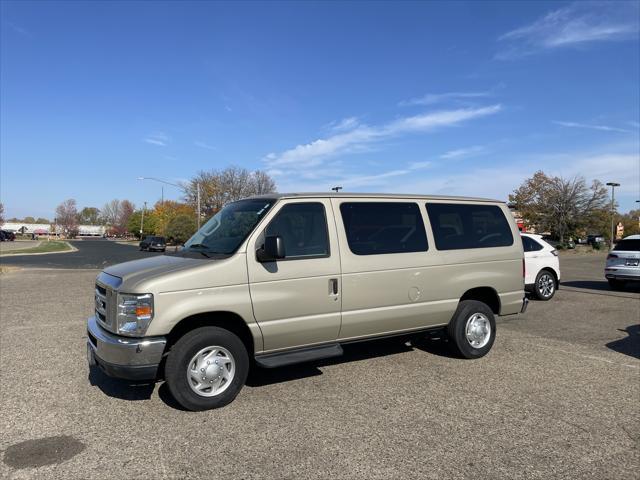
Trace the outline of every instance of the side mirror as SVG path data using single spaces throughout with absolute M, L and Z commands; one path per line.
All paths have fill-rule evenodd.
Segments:
M 271 262 L 276 260 L 285 258 L 285 248 L 283 239 L 279 236 L 266 236 L 263 247 L 257 250 L 256 254 L 258 262 Z

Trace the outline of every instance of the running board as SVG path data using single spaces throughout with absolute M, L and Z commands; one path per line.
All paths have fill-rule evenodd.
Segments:
M 292 351 L 279 352 L 255 356 L 255 360 L 258 365 L 264 368 L 275 368 L 300 363 L 319 360 L 329 358 L 340 356 L 344 353 L 341 344 L 332 344 L 329 345 L 299 349 Z

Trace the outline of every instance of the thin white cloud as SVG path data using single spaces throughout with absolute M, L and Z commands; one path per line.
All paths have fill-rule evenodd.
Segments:
M 143 141 L 150 144 L 158 146 L 167 146 L 170 139 L 166 134 L 159 132 L 158 133 L 154 133 L 146 136 Z
M 195 141 L 194 144 L 197 147 L 209 150 L 217 150 L 217 148 L 216 147 L 206 143 L 207 142 L 199 141 Z
M 440 158 L 445 159 L 457 159 L 470 157 L 482 154 L 486 152 L 487 148 L 482 145 L 477 145 L 470 147 L 457 149 L 448 151 L 441 155 L 440 154 Z
M 455 126 L 469 120 L 495 114 L 501 110 L 501 104 L 497 104 L 479 108 L 469 108 L 431 112 L 408 117 L 402 117 L 381 126 L 373 126 L 361 125 L 354 129 L 344 133 L 340 133 L 289 149 L 279 154 L 273 153 L 268 154 L 264 159 L 270 169 L 291 169 L 296 170 L 312 168 L 321 164 L 326 158 L 366 150 L 374 143 L 387 139 L 411 133 L 424 133 L 432 131 L 438 128 Z
M 605 125 L 599 125 L 585 124 L 574 122 L 556 121 L 551 122 L 564 127 L 572 128 L 576 128 L 596 130 L 602 131 L 628 133 L 629 130 L 619 128 Z
M 491 96 L 493 92 L 487 91 L 480 91 L 478 92 L 451 92 L 436 94 L 427 94 L 423 96 L 399 102 L 399 106 L 426 106 L 453 100 L 465 100 L 477 98 L 482 98 Z
M 573 3 L 565 7 L 552 11 L 530 24 L 505 33 L 497 39 L 505 45 L 505 49 L 497 53 L 495 57 L 502 60 L 514 59 L 547 50 L 598 42 L 627 40 L 637 38 L 640 27 L 639 15 L 640 11 L 638 2 L 592 2 L 582 1 Z
M 21 35 L 28 37 L 33 37 L 32 33 L 26 29 L 14 23 L 10 22 L 6 22 L 6 23 L 12 30 Z
M 352 116 L 353 117 L 348 117 L 341 120 L 337 122 L 332 122 L 327 125 L 327 129 L 338 132 L 345 131 L 353 130 L 354 128 L 358 127 L 360 123 L 358 117 Z
M 414 162 L 410 163 L 408 168 L 411 170 L 418 170 L 422 169 L 429 168 L 433 165 L 433 162 L 429 161 L 421 161 L 419 162 Z
M 627 123 L 629 124 L 629 125 L 635 128 L 640 128 L 640 122 L 635 121 L 631 121 Z

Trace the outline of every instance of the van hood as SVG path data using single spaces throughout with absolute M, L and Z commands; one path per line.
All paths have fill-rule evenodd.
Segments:
M 207 259 L 199 259 L 180 256 L 166 255 L 160 255 L 153 257 L 131 261 L 114 265 L 106 268 L 104 272 L 108 274 L 122 279 L 124 288 L 131 287 L 143 280 L 148 280 L 152 278 L 175 272 L 192 268 L 203 264 Z

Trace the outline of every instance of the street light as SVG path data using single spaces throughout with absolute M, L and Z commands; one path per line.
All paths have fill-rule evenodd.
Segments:
M 621 183 L 611 182 L 607 182 L 606 184 L 607 186 L 611 186 L 612 193 L 611 208 L 611 231 L 612 235 L 610 241 L 610 247 L 612 250 L 613 246 L 613 241 L 615 237 L 614 214 L 614 203 L 615 187 L 619 187 Z
M 200 187 L 200 183 L 196 181 L 197 193 L 197 227 L 199 231 L 201 224 L 201 216 Z M 170 185 L 184 190 L 184 186 L 183 186 L 153 177 L 138 177 L 137 180 L 150 180 L 158 182 L 164 184 Z M 164 187 L 162 187 L 161 195 L 162 193 L 161 202 L 163 205 L 164 201 Z
M 144 206 L 141 217 L 140 235 L 141 241 L 142 239 L 143 234 L 144 216 L 146 209 L 147 202 L 145 200 L 144 205 Z

